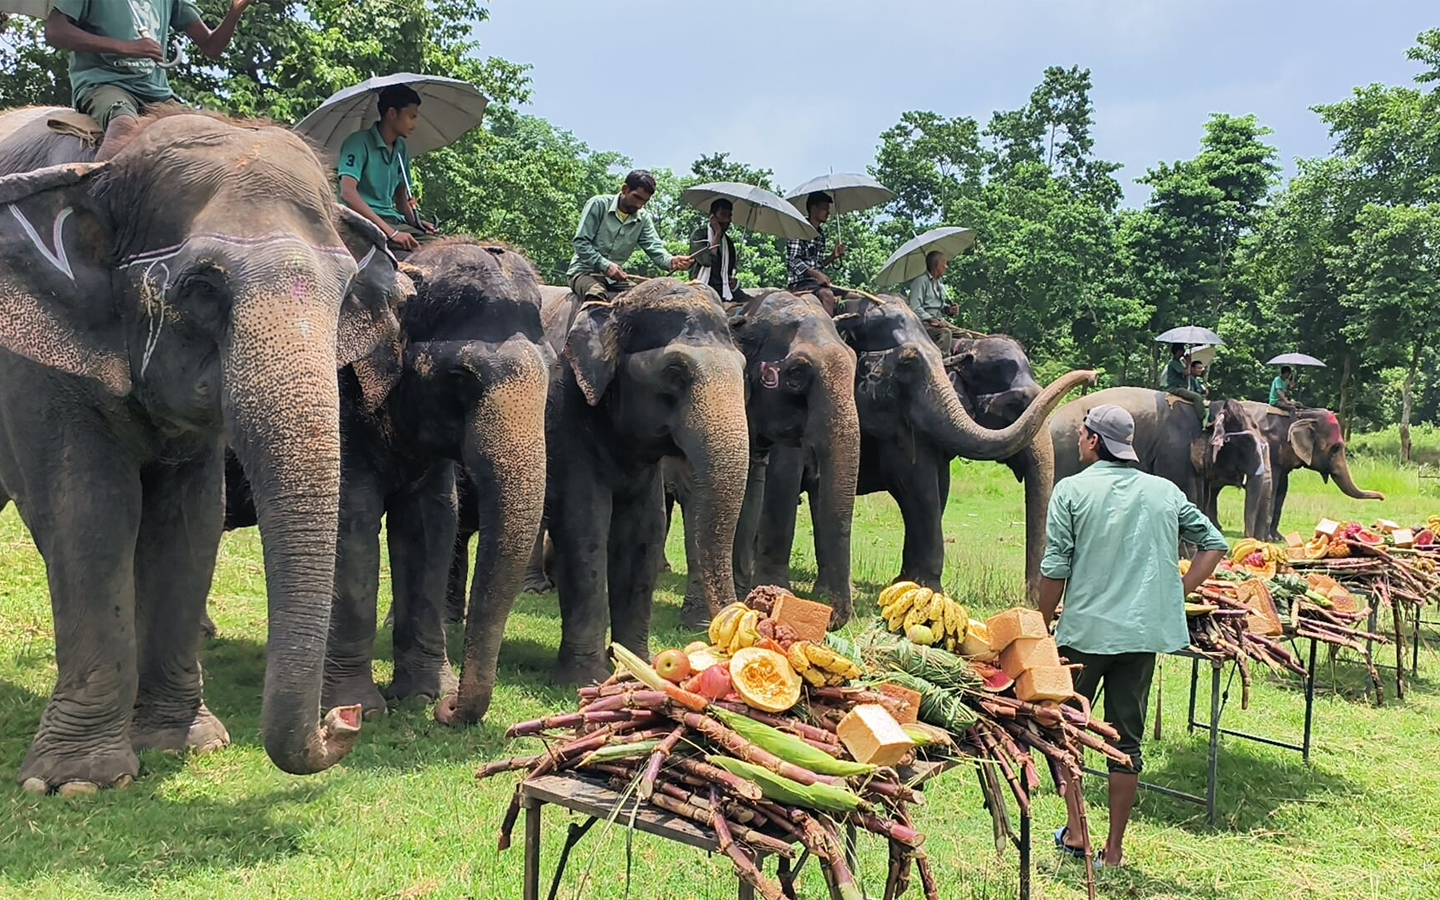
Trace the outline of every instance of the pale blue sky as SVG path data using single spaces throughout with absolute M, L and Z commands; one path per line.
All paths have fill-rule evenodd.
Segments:
M 1418 0 L 1000 0 L 724 0 L 491 0 L 491 19 L 478 29 L 483 53 L 533 65 L 535 97 L 528 110 L 568 129 L 595 148 L 622 151 L 641 165 L 685 171 L 700 154 L 723 149 L 739 160 L 771 168 L 784 188 L 828 171 L 863 171 L 873 160 L 879 134 L 911 108 L 986 120 L 994 110 L 1021 106 L 1047 65 L 1088 67 L 1092 72 L 1096 153 L 1126 165 L 1119 174 L 1130 204 L 1142 204 L 1148 192 L 1132 182 L 1158 161 L 1192 157 L 1209 112 L 1257 113 L 1290 173 L 1295 158 L 1324 154 L 1331 143 L 1310 106 L 1342 99 L 1356 84 L 1409 83 L 1417 67 L 1403 56 L 1421 30 L 1440 25 L 1440 4 Z

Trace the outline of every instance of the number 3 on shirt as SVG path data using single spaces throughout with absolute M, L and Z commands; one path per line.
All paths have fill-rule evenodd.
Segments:
M 356 159 L 355 155 L 352 153 L 347 156 L 347 160 L 346 165 L 352 167 L 355 165 Z

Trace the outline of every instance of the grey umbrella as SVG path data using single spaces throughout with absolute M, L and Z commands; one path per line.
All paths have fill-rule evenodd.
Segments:
M 740 228 L 787 239 L 813 239 L 817 233 L 808 221 L 777 195 L 765 189 L 741 183 L 727 182 L 716 182 L 694 186 L 682 192 L 681 199 L 695 209 L 708 214 L 712 203 L 719 198 L 729 199 L 733 205 L 732 224 Z
M 1197 326 L 1181 326 L 1166 331 L 1156 336 L 1155 341 L 1159 343 L 1179 343 L 1195 345 L 1208 344 L 1219 346 L 1224 344 L 1223 339 L 1216 333 L 1208 329 Z
M 1325 363 L 1314 357 L 1303 353 L 1288 353 L 1276 356 L 1268 361 L 1265 365 L 1292 365 L 1318 367 L 1327 367 Z
M 374 124 L 378 117 L 378 94 L 384 88 L 396 85 L 408 85 L 420 96 L 420 124 L 406 142 L 410 156 L 416 156 L 446 146 L 480 124 L 488 99 L 472 84 L 456 79 L 410 73 L 398 74 L 373 78 L 335 93 L 293 128 L 324 148 L 333 156 L 337 155 L 344 141 L 351 135 Z
M 806 199 L 812 192 L 823 191 L 833 198 L 831 213 L 837 215 L 864 210 L 886 203 L 895 197 L 894 192 L 864 174 L 842 174 L 825 175 L 809 180 L 786 195 L 786 199 L 804 215 L 806 208 Z
M 938 251 L 950 258 L 964 251 L 975 241 L 976 233 L 973 229 L 960 227 L 939 227 L 926 232 L 907 242 L 891 255 L 875 278 L 875 283 L 881 285 L 899 284 L 911 281 L 926 272 L 925 259 L 931 251 Z

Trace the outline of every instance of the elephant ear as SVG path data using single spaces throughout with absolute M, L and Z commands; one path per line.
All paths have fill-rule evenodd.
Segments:
M 111 271 L 106 262 L 111 246 L 111 228 L 92 198 L 92 185 L 105 163 L 80 163 L 55 166 L 0 178 L 0 348 L 65 373 L 96 381 L 113 395 L 124 396 L 131 390 L 130 367 L 123 322 L 113 301 Z
M 597 405 L 613 379 L 617 368 L 619 351 L 613 323 L 614 307 L 607 301 L 587 301 L 579 308 L 568 332 L 562 354 L 568 362 L 589 406 Z
M 1308 467 L 1312 465 L 1315 436 L 1313 423 L 1306 421 L 1300 421 L 1291 426 L 1288 433 L 1288 441 L 1292 451 L 1304 466 Z
M 336 227 L 345 245 L 357 262 L 358 271 L 342 303 L 337 334 L 337 366 L 342 367 L 368 357 L 376 350 L 398 345 L 399 325 L 395 314 L 416 294 L 414 282 L 400 271 L 399 263 L 387 248 L 384 236 L 375 225 L 349 208 L 336 204 Z M 393 362 L 398 372 L 398 354 Z

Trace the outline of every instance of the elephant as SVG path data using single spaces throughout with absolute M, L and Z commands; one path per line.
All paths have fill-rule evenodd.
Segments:
M 34 107 L 0 115 L 0 332 L 0 507 L 13 498 L 46 563 L 56 636 L 57 682 L 17 779 L 27 791 L 81 793 L 130 783 L 139 773 L 137 749 L 215 749 L 229 743 L 226 728 L 203 702 L 199 659 L 200 624 L 221 537 L 224 447 L 228 438 L 250 478 L 262 536 L 270 628 L 261 714 L 264 747 L 276 766 L 292 774 L 318 773 L 344 757 L 359 739 L 360 709 L 347 706 L 321 710 L 323 651 L 327 640 L 340 483 L 337 359 L 359 359 L 397 329 L 392 307 L 407 286 L 378 229 L 335 204 L 327 175 L 307 144 L 283 129 L 171 109 L 148 114 L 120 153 L 100 164 L 78 139 L 50 131 L 47 120 L 64 110 Z
M 1269 522 L 1273 488 L 1270 454 L 1263 435 L 1241 402 L 1232 400 L 1211 400 L 1215 415 L 1209 435 L 1202 432 L 1199 420 L 1187 402 L 1165 392 L 1139 387 L 1119 387 L 1103 390 L 1063 405 L 1050 419 L 1049 432 L 1052 439 L 1056 480 L 1071 476 L 1084 467 L 1079 457 L 1078 439 L 1087 411 L 1101 404 L 1113 404 L 1128 410 L 1135 422 L 1134 444 L 1140 469 L 1172 482 L 1219 527 L 1217 498 L 1221 487 L 1244 485 L 1246 496 L 1243 529 L 1247 536 L 1262 535 Z
M 695 565 L 707 618 L 734 599 L 732 546 L 748 471 L 749 438 L 745 413 L 744 357 L 733 344 L 725 311 L 711 288 L 661 277 L 639 284 L 609 301 L 580 302 L 565 288 L 542 288 L 545 335 L 563 360 L 552 375 L 546 417 L 547 465 L 546 522 L 555 553 L 554 571 L 561 609 L 562 638 L 553 680 L 565 684 L 606 678 L 612 671 L 604 649 L 607 623 L 615 641 L 648 658 L 651 606 L 665 538 L 662 459 L 682 456 L 690 467 L 690 500 L 686 521 L 695 525 Z
M 732 336 L 745 358 L 746 411 L 750 441 L 750 470 L 733 551 L 736 596 L 742 596 L 757 584 L 789 585 L 789 559 L 803 470 L 810 468 L 814 485 L 811 507 L 819 572 L 814 590 L 833 605 L 832 628 L 851 619 L 850 541 L 859 453 L 859 423 L 854 401 L 855 354 L 838 335 L 831 317 L 813 296 L 777 291 L 759 293 L 730 319 Z M 697 623 L 709 616 L 700 603 L 699 566 L 691 564 L 684 619 Z M 668 479 L 683 510 L 688 510 L 688 479 L 683 461 L 676 460 L 676 474 Z M 687 559 L 698 559 L 695 538 L 704 528 L 686 516 Z M 759 542 L 762 518 L 766 534 L 782 537 Z
M 1006 460 L 1023 452 L 1034 440 L 1051 409 L 1076 386 L 1094 382 L 1093 371 L 1070 372 L 1039 393 L 1015 421 L 995 431 L 979 425 L 961 401 L 946 375 L 940 350 L 928 336 L 920 319 L 902 297 L 864 297 L 853 311 L 844 312 L 833 320 L 840 335 L 857 353 L 855 398 L 861 434 L 857 495 L 888 490 L 899 506 L 906 527 L 901 568 L 896 580 L 909 580 L 939 590 L 945 552 L 941 518 L 949 495 L 949 462 L 957 456 L 981 460 Z M 768 547 L 790 546 L 762 520 L 758 545 Z M 815 496 L 814 470 L 805 472 L 801 486 Z
M 1245 401 L 1241 404 L 1256 423 L 1269 448 L 1274 484 L 1274 492 L 1268 526 L 1260 532 L 1268 540 L 1280 541 L 1279 525 L 1287 493 L 1290 472 L 1301 467 L 1317 471 L 1326 482 L 1333 478 L 1344 495 L 1361 500 L 1384 500 L 1384 493 L 1362 490 L 1356 485 L 1348 465 L 1343 434 L 1337 417 L 1332 411 L 1322 408 L 1302 408 L 1291 414 L 1265 403 Z

